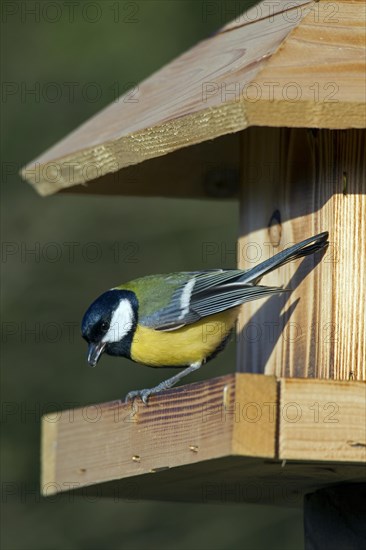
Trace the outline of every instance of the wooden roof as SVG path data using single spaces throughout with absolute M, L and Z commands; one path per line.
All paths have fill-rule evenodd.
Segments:
M 214 163 L 236 169 L 239 160 L 238 132 L 250 126 L 311 127 L 335 129 L 365 127 L 365 45 L 364 40 L 365 6 L 362 1 L 313 2 L 298 0 L 289 4 L 262 2 L 242 15 L 240 19 L 222 28 L 213 36 L 201 42 L 141 83 L 133 97 L 129 92 L 86 122 L 24 168 L 21 174 L 44 196 L 71 187 L 90 192 L 142 195 L 192 196 L 204 195 L 202 181 L 197 188 L 202 167 Z M 130 167 L 141 163 L 137 170 Z

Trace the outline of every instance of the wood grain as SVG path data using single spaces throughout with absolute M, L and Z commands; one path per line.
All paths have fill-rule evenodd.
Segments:
M 289 4 L 285 10 L 278 7 L 268 16 L 260 16 L 249 24 L 229 26 L 199 44 L 170 63 L 88 121 L 36 159 L 22 171 L 23 177 L 33 184 L 40 193 L 45 195 L 99 178 L 128 166 L 255 125 L 328 127 L 332 128 L 363 127 L 365 123 L 363 111 L 365 89 L 362 67 L 365 51 L 362 42 L 363 6 L 361 2 L 333 2 L 337 9 L 337 23 L 330 19 L 326 7 L 320 9 L 317 3 L 298 0 Z M 333 90 L 323 87 L 334 81 L 342 84 L 334 97 L 329 97 Z M 301 93 L 294 102 L 290 93 L 294 91 L 288 84 L 294 82 Z M 264 1 L 257 6 L 266 14 L 269 4 Z M 292 38 L 291 32 L 299 25 L 302 30 Z M 125 193 L 122 184 L 118 192 Z M 272 84 L 276 94 L 272 97 Z
M 324 130 L 251 128 L 242 134 L 243 165 L 242 170 L 241 227 L 238 253 L 240 267 L 249 268 L 291 244 L 326 230 L 329 231 L 330 246 L 324 257 L 320 254 L 287 264 L 264 278 L 263 284 L 288 287 L 294 290 L 290 294 L 245 304 L 242 309 L 239 325 L 239 371 L 273 374 L 279 376 L 362 380 L 366 380 L 366 320 L 365 307 L 366 283 L 365 273 L 366 253 L 364 238 L 366 231 L 366 163 L 364 153 L 366 143 L 366 132 L 361 130 L 334 131 Z
M 282 380 L 278 383 L 274 377 L 258 375 L 235 374 L 179 387 L 152 397 L 148 406 L 123 406 L 118 402 L 105 403 L 55 414 L 56 424 L 47 414 L 42 421 L 42 493 L 46 496 L 75 489 L 76 494 L 106 496 L 134 501 L 144 499 L 207 502 L 250 502 L 280 504 L 288 506 L 301 506 L 303 493 L 342 481 L 354 482 L 366 480 L 364 455 L 365 403 L 361 396 L 366 387 L 364 383 L 336 382 L 332 381 Z M 339 423 L 331 433 L 325 421 L 333 411 L 324 411 L 321 406 L 331 400 L 339 404 Z M 314 426 L 311 415 L 312 397 L 319 403 L 321 421 Z M 298 424 L 291 423 L 294 400 L 304 412 Z
M 313 5 L 301 22 L 287 38 L 256 78 L 256 83 L 262 93 L 253 113 L 256 125 L 338 129 L 343 128 L 365 128 L 366 120 L 365 116 L 366 82 L 364 77 L 366 54 L 366 46 L 364 29 L 366 18 L 366 5 L 363 1 L 326 2 L 320 1 Z M 252 119 L 250 110 L 247 117 L 251 124 Z
M 279 459 L 322 460 L 328 463 L 336 460 L 340 453 L 345 461 L 366 462 L 366 385 L 362 382 L 334 382 L 331 386 L 325 380 L 281 379 L 280 383 L 279 436 Z

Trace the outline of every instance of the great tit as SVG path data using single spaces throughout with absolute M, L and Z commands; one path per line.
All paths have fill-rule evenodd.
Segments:
M 151 367 L 181 367 L 182 371 L 152 388 L 128 392 L 126 402 L 140 396 L 145 405 L 150 395 L 172 387 L 186 375 L 198 369 L 225 347 L 236 321 L 240 307 L 243 303 L 286 291 L 280 287 L 266 287 L 258 284 L 263 276 L 288 262 L 324 249 L 327 245 L 328 232 L 324 232 L 290 247 L 248 270 L 226 269 L 153 275 L 139 278 L 109 290 L 97 298 L 86 311 L 82 321 L 82 335 L 88 344 L 88 364 L 94 367 L 103 353 L 115 356 L 121 356 Z

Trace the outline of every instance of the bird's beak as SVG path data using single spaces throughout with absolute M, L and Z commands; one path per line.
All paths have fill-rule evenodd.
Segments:
M 94 343 L 90 343 L 88 349 L 88 363 L 91 367 L 95 367 L 100 357 L 103 352 L 106 345 L 106 343 L 100 342 L 96 344 Z

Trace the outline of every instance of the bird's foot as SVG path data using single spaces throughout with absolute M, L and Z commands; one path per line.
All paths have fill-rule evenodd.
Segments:
M 143 403 L 146 405 L 148 404 L 148 400 L 151 395 L 158 393 L 164 390 L 169 388 L 171 386 L 165 381 L 152 388 L 148 389 L 137 390 L 131 391 L 126 395 L 125 399 L 125 403 L 133 402 L 136 398 L 140 397 Z
M 151 393 L 151 389 L 141 389 L 143 390 L 138 390 L 130 391 L 126 396 L 124 401 L 126 404 L 130 402 L 134 402 L 135 399 L 139 397 L 140 397 L 142 401 L 146 406 L 149 397 Z

